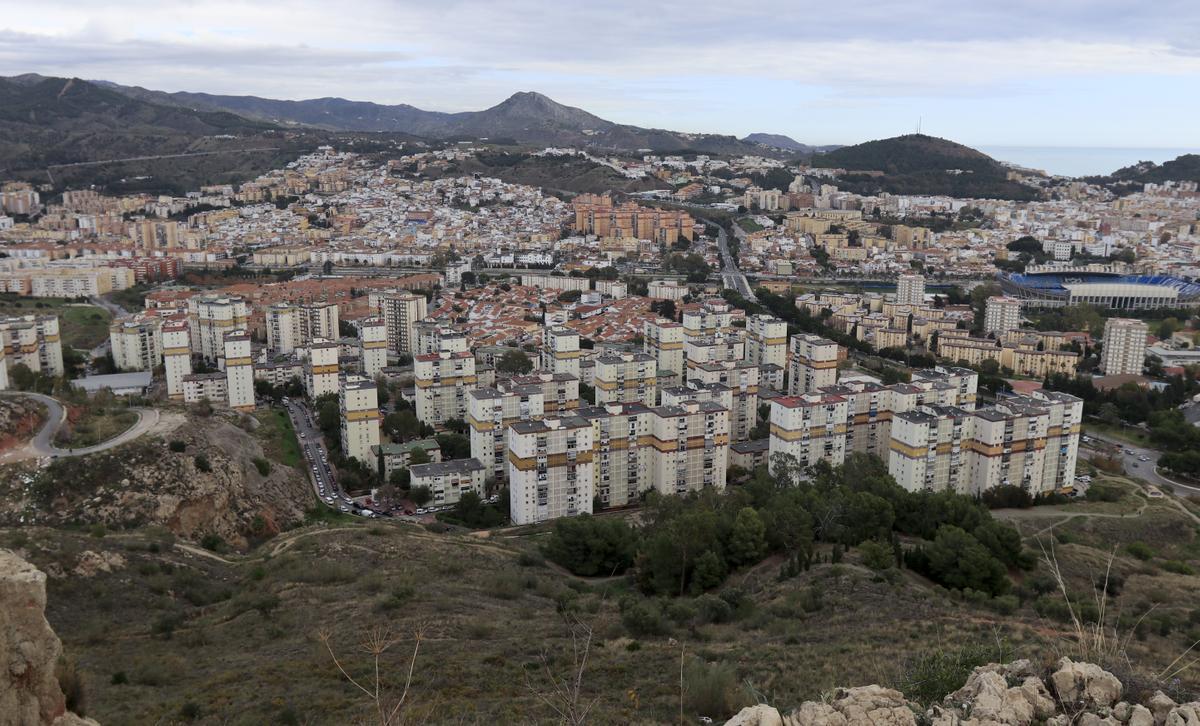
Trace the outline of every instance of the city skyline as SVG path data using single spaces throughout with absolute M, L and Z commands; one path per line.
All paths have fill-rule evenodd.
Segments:
M 129 0 L 103 8 L 56 0 L 45 5 L 12 9 L 0 23 L 0 75 L 34 72 L 104 80 L 156 89 L 300 99 L 332 96 L 443 111 L 480 110 L 520 90 L 534 90 L 616 122 L 683 131 L 736 134 L 779 132 L 807 144 L 846 144 L 912 132 L 920 121 L 923 132 L 978 146 L 1028 146 L 1196 148 L 1189 121 L 1200 109 L 1200 100 L 1178 89 L 1200 70 L 1200 9 L 1170 1 L 1147 8 L 1129 2 L 1061 3 L 1049 8 L 1022 2 L 999 8 L 976 4 L 923 3 L 900 14 L 878 2 L 857 2 L 818 14 L 773 2 L 738 10 L 713 4 L 658 3 L 652 19 L 685 18 L 684 32 L 663 32 L 638 4 L 571 9 L 532 0 L 494 4 L 463 0 L 433 10 L 414 3 L 357 2 L 335 18 L 317 3 L 248 7 L 234 3 L 199 6 Z M 1147 113 L 1172 97 L 1171 113 Z

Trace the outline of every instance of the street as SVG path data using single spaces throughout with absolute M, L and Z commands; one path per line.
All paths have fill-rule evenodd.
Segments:
M 306 405 L 289 399 L 285 405 L 297 436 L 305 466 L 307 467 L 314 490 L 321 501 L 344 512 L 357 512 L 356 502 L 340 489 L 328 460 L 321 431 L 317 428 Z
M 728 243 L 727 234 L 722 226 L 716 224 L 710 220 L 701 220 L 708 224 L 716 226 L 718 230 L 717 244 L 722 263 L 721 275 L 725 289 L 733 289 L 749 301 L 757 303 L 757 299 L 752 290 L 745 275 L 741 273 L 728 249 Z M 735 233 L 740 229 L 734 224 Z
M 1141 479 L 1160 488 L 1172 491 L 1181 495 L 1200 494 L 1200 488 L 1173 482 L 1161 476 L 1157 471 L 1157 464 L 1160 454 L 1157 450 L 1135 446 L 1117 439 L 1090 433 L 1086 435 L 1091 439 L 1118 447 L 1117 457 L 1121 460 L 1126 472 L 1132 477 Z M 1087 445 L 1081 438 L 1081 446 Z

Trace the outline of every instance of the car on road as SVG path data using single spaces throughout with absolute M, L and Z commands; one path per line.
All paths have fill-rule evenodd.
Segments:
M 424 508 L 419 508 L 415 510 L 415 514 L 418 515 L 423 515 L 428 513 L 426 509 Z
M 1144 455 L 1138 457 L 1138 461 L 1143 462 L 1145 462 L 1149 461 L 1149 457 Z
M 305 432 L 302 431 L 300 434 L 300 438 L 304 439 L 306 436 Z
M 1132 449 L 1126 448 L 1125 448 L 1123 452 L 1124 454 L 1128 455 L 1132 455 L 1135 453 Z

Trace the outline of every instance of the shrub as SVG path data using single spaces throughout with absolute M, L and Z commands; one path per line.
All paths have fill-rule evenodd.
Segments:
M 201 546 L 205 549 L 215 552 L 220 551 L 224 546 L 224 539 L 215 533 L 208 533 L 201 538 Z
M 1136 541 L 1126 546 L 1127 552 L 1132 556 L 1143 561 L 1148 561 L 1154 557 L 1154 552 L 1150 546 L 1140 541 Z
M 557 520 L 544 551 L 549 559 L 578 575 L 589 576 L 620 574 L 632 565 L 637 536 L 621 518 L 598 518 L 584 515 L 579 517 L 567 518 Z
M 1191 566 L 1184 562 L 1176 560 L 1170 560 L 1162 563 L 1162 569 L 1175 574 L 1186 575 L 1194 575 L 1195 571 Z
M 211 465 L 206 455 L 202 454 L 197 454 L 194 458 L 194 464 L 198 471 L 207 473 L 212 471 Z
M 200 705 L 193 702 L 185 702 L 180 709 L 180 717 L 187 721 L 193 721 L 197 719 L 201 716 L 202 712 Z
M 80 716 L 86 716 L 87 706 L 87 697 L 86 686 L 83 676 L 77 668 L 76 662 L 72 659 L 60 658 L 56 667 L 58 681 L 65 698 L 66 708 Z
M 170 451 L 178 453 L 184 452 L 186 450 L 187 446 L 186 442 L 177 439 L 169 442 L 168 446 L 169 446 Z
M 1121 488 L 1117 486 L 1098 484 L 1094 484 L 1087 489 L 1085 497 L 1088 501 L 1097 502 L 1115 502 L 1120 500 L 1123 496 L 1123 492 Z
M 113 674 L 111 678 L 111 684 L 116 685 L 123 685 L 128 683 L 129 681 L 127 674 L 123 671 L 118 671 Z
M 670 631 L 662 612 L 662 607 L 657 601 L 642 599 L 626 598 L 621 601 L 620 606 L 622 623 L 631 635 L 642 636 L 665 635 Z
M 1003 653 L 997 653 L 991 646 L 969 645 L 955 650 L 937 649 L 918 654 L 903 664 L 901 680 L 897 685 L 910 700 L 926 705 L 939 701 L 947 694 L 959 689 L 975 667 L 994 661 L 1003 661 Z
M 97 524 L 92 527 L 90 531 L 91 536 L 95 538 L 102 538 L 106 536 L 107 532 L 105 526 L 101 524 Z
M 264 477 L 269 475 L 271 471 L 271 465 L 269 461 L 260 457 L 255 457 L 253 462 L 260 475 L 264 476 Z
M 894 557 L 892 547 L 878 540 L 868 540 L 861 543 L 858 548 L 864 565 L 869 568 L 876 571 L 888 569 L 894 564 Z
M 734 609 L 722 598 L 712 595 L 705 594 L 696 599 L 697 613 L 702 623 L 726 623 L 734 618 Z
M 522 567 L 543 567 L 545 564 L 544 560 L 541 556 L 527 552 L 522 552 L 518 557 L 517 564 Z
M 684 695 L 685 707 L 691 715 L 708 717 L 720 721 L 728 719 L 743 707 L 751 703 L 751 699 L 740 685 L 733 667 L 727 663 L 711 663 L 695 658 L 684 669 Z

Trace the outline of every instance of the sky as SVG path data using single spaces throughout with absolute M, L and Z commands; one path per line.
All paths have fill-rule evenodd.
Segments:
M 485 109 L 517 91 L 536 91 L 613 121 L 675 130 L 743 135 L 756 131 L 786 134 L 806 144 L 847 144 L 916 130 L 977 146 L 1069 146 L 1200 148 L 1200 2 L 1193 0 L 846 0 L 841 2 L 692 0 L 439 0 L 304 0 L 243 2 L 231 0 L 41 0 L 35 3 L 8 3 L 0 17 L 0 76 L 27 73 L 100 79 L 149 88 L 300 99 L 333 96 L 446 111 Z

